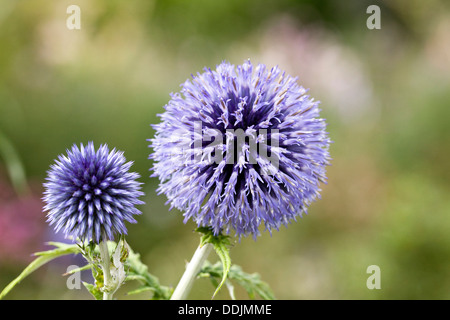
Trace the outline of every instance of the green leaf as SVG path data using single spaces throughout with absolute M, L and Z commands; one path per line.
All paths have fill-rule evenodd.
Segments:
M 158 278 L 148 272 L 148 267 L 141 262 L 140 255 L 129 248 L 127 253 L 128 255 L 124 263 L 127 270 L 127 275 L 125 281 L 130 281 L 135 280 L 139 281 L 142 285 L 138 289 L 128 292 L 129 295 L 147 291 L 153 292 L 152 300 L 168 300 L 172 294 L 173 290 L 172 288 L 160 285 Z
M 70 244 L 58 242 L 48 242 L 45 244 L 50 245 L 56 247 L 55 249 L 44 251 L 34 253 L 34 255 L 39 256 L 52 256 L 56 257 L 65 255 L 73 253 L 73 254 L 77 254 L 81 252 L 80 247 L 76 244 Z
M 275 298 L 273 293 L 269 286 L 266 282 L 262 281 L 260 275 L 256 273 L 250 274 L 243 271 L 241 267 L 237 265 L 232 265 L 228 273 L 228 279 L 233 281 L 237 283 L 245 289 L 250 299 L 255 299 L 257 295 L 265 300 L 274 300 Z M 219 262 L 213 265 L 207 261 L 200 272 L 198 277 L 206 277 L 211 279 L 213 285 L 216 285 L 216 279 L 219 279 L 223 277 L 223 265 Z M 234 293 L 229 287 L 230 294 L 232 298 Z
M 92 295 L 96 300 L 102 300 L 103 298 L 103 292 L 96 286 L 92 284 L 85 282 L 83 282 L 83 284 L 86 288 Z
M 57 242 L 49 242 L 48 244 L 56 247 L 56 249 L 40 252 L 34 253 L 38 257 L 34 260 L 23 270 L 21 274 L 10 283 L 6 286 L 0 294 L 0 300 L 4 298 L 16 285 L 30 274 L 39 268 L 43 265 L 51 261 L 56 258 L 66 255 L 71 254 L 75 254 L 80 253 L 80 248 L 75 244 L 71 245 Z
M 147 292 L 149 291 L 154 292 L 154 288 L 153 288 L 146 286 L 143 286 L 139 287 L 139 288 L 128 292 L 128 295 L 138 294 L 143 292 Z
M 72 269 L 69 271 L 63 274 L 63 276 L 75 274 L 75 273 L 80 272 L 85 270 L 89 270 L 93 268 L 92 264 L 88 264 L 82 267 Z
M 222 265 L 222 278 L 213 295 L 212 298 L 213 299 L 222 287 L 226 280 L 231 267 L 231 263 L 230 252 L 229 248 L 230 244 L 229 237 L 221 234 L 215 235 L 214 234 L 211 228 L 205 227 L 199 227 L 196 231 L 204 234 L 201 238 L 201 246 L 207 243 L 211 243 L 214 247 L 216 253 L 219 257 L 221 261 Z
M 222 277 L 222 279 L 215 291 L 212 297 L 213 298 L 214 298 L 225 282 L 226 280 L 231 267 L 231 260 L 228 247 L 225 244 L 221 243 L 214 243 L 214 248 L 220 259 L 222 263 L 222 267 L 224 271 Z

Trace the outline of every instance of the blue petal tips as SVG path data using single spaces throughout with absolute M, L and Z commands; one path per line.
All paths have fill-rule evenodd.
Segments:
M 144 204 L 138 198 L 144 194 L 140 191 L 142 183 L 136 181 L 140 176 L 136 173 L 128 172 L 133 162 L 127 162 L 122 152 L 114 150 L 109 151 L 108 146 L 103 144 L 96 152 L 93 142 L 89 142 L 86 147 L 80 144 L 80 148 L 73 144 L 71 151 L 67 150 L 67 155 L 60 155 L 48 172 L 45 185 L 44 199 L 45 205 L 44 209 L 47 213 L 47 221 L 54 226 L 56 233 L 62 229 L 65 235 L 84 241 L 92 240 L 97 243 L 108 239 L 113 240 L 115 234 L 126 234 L 125 221 L 132 223 L 137 221 L 132 217 L 141 213 L 134 205 Z
M 235 231 L 238 236 L 259 235 L 259 227 L 262 223 L 271 232 L 306 212 L 310 203 L 320 196 L 320 183 L 326 181 L 326 167 L 329 163 L 329 141 L 325 120 L 319 117 L 318 102 L 306 94 L 307 90 L 297 84 L 297 79 L 287 75 L 277 67 L 269 69 L 261 63 L 255 67 L 249 61 L 235 67 L 225 61 L 214 70 L 206 69 L 185 82 L 180 93 L 175 93 L 165 107 L 165 112 L 160 115 L 161 123 L 153 126 L 156 131 L 154 138 L 149 140 L 153 149 L 150 158 L 154 160 L 153 173 L 160 181 L 158 191 L 166 195 L 171 206 L 184 212 L 185 222 L 191 219 L 199 226 L 212 227 L 215 233 Z

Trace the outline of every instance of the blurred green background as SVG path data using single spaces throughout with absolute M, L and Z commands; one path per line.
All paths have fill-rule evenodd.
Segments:
M 181 212 L 168 211 L 165 195 L 156 196 L 158 179 L 149 177 L 151 164 L 147 139 L 152 138 L 154 132 L 150 125 L 159 121 L 157 116 L 182 82 L 204 67 L 213 67 L 225 59 L 237 65 L 249 58 L 253 62 L 279 66 L 299 81 L 320 104 L 333 142 L 331 147 L 332 165 L 328 169 L 329 184 L 323 186 L 322 199 L 312 204 L 308 215 L 273 234 L 264 233 L 254 242 L 250 237 L 234 243 L 231 251 L 232 261 L 250 273 L 258 271 L 279 299 L 450 299 L 450 2 L 442 0 L 344 1 L 319 0 L 259 0 L 172 0 L 134 1 L 100 0 L 22 1 L 0 0 L 0 288 L 6 286 L 33 258 L 30 253 L 47 248 L 43 242 L 63 239 L 47 226 L 41 204 L 42 184 L 52 161 L 74 143 L 94 141 L 97 146 L 104 143 L 124 151 L 127 159 L 135 162 L 133 169 L 141 174 L 146 196 L 137 224 L 128 226 L 128 242 L 164 285 L 176 285 L 199 240 L 192 223 L 183 225 Z M 76 258 L 58 259 L 34 273 L 7 295 L 8 299 L 91 299 L 86 290 L 67 290 L 64 274 L 69 264 L 82 265 L 82 260 Z M 72 4 L 81 7 L 81 30 L 70 30 L 66 27 L 67 7 Z M 366 8 L 374 3 L 381 8 L 381 30 L 368 30 Z M 196 282 L 190 298 L 209 299 L 214 289 L 206 278 Z M 366 268 L 377 264 L 381 271 L 381 290 L 368 290 Z M 117 299 L 148 298 L 146 294 L 130 297 L 120 290 Z M 237 288 L 237 298 L 247 298 L 245 292 Z M 217 298 L 229 299 L 226 289 Z

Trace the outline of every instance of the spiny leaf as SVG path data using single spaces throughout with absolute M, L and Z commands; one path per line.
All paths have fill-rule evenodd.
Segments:
M 141 262 L 140 255 L 129 248 L 127 258 L 125 262 L 125 267 L 127 267 L 127 276 L 125 281 L 137 280 L 143 285 L 135 290 L 128 293 L 128 294 L 132 294 L 147 291 L 153 292 L 152 300 L 168 300 L 172 294 L 173 289 L 172 288 L 160 285 L 158 278 L 148 272 L 148 267 Z
M 102 300 L 103 298 L 103 292 L 96 286 L 92 284 L 85 282 L 83 282 L 83 284 L 86 288 L 92 295 L 96 300 Z
M 144 292 L 148 292 L 149 291 L 154 292 L 154 288 L 153 288 L 146 286 L 142 286 L 137 289 L 130 291 L 126 294 L 130 295 L 137 294 Z
M 34 253 L 38 257 L 29 264 L 22 272 L 22 273 L 9 284 L 4 289 L 0 294 L 0 300 L 4 298 L 16 285 L 30 274 L 42 266 L 54 259 L 66 255 L 71 254 L 75 254 L 80 253 L 80 248 L 75 244 L 68 244 L 56 242 L 49 242 L 48 244 L 56 247 L 56 249 Z
M 214 248 L 220 259 L 222 263 L 222 267 L 224 271 L 222 277 L 222 279 L 220 283 L 216 289 L 212 297 L 212 299 L 214 298 L 225 282 L 227 278 L 231 265 L 231 260 L 228 247 L 222 243 L 214 243 Z
M 82 267 L 72 269 L 69 271 L 63 274 L 63 276 L 71 275 L 76 273 L 79 272 L 86 270 L 89 270 L 93 268 L 92 264 L 88 264 Z
M 231 265 L 230 251 L 229 248 L 230 244 L 229 237 L 221 234 L 215 235 L 210 227 L 199 227 L 196 231 L 204 234 L 201 238 L 201 246 L 207 243 L 211 243 L 214 247 L 216 253 L 219 257 L 221 261 L 222 265 L 222 278 L 212 297 L 213 300 L 225 282 L 227 278 Z
M 265 300 L 274 300 L 275 298 L 273 293 L 269 286 L 266 282 L 262 281 L 260 275 L 256 273 L 250 274 L 243 271 L 241 267 L 237 265 L 232 265 L 228 273 L 228 279 L 236 282 L 245 289 L 250 299 L 256 299 L 256 294 Z M 201 277 L 209 277 L 213 283 L 213 285 L 216 285 L 216 279 L 219 279 L 223 277 L 223 265 L 219 262 L 213 265 L 207 261 L 204 265 L 198 276 Z

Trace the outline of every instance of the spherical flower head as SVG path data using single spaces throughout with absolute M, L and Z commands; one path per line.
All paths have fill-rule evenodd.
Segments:
M 144 194 L 140 191 L 142 183 L 136 181 L 140 176 L 136 173 L 128 172 L 133 162 L 127 162 L 122 152 L 114 150 L 109 151 L 108 146 L 103 144 L 96 152 L 93 142 L 89 142 L 86 147 L 81 144 L 79 148 L 73 144 L 71 151 L 67 150 L 67 155 L 60 155 L 48 172 L 47 182 L 43 184 L 45 189 L 43 201 L 47 204 L 43 209 L 48 212 L 47 217 L 50 225 L 54 225 L 56 232 L 62 229 L 65 235 L 84 241 L 92 240 L 97 243 L 103 240 L 113 240 L 115 234 L 126 234 L 125 220 L 131 223 L 137 222 L 132 216 L 142 213 L 134 207 L 144 203 L 137 198 Z
M 255 67 L 248 61 L 236 67 L 224 61 L 214 70 L 206 69 L 182 84 L 181 93 L 172 94 L 164 113 L 160 115 L 161 123 L 153 126 L 156 131 L 155 138 L 150 140 L 154 151 L 149 157 L 154 160 L 153 175 L 160 178 L 159 192 L 166 195 L 171 206 L 184 212 L 185 222 L 191 219 L 199 226 L 211 227 L 216 234 L 233 230 L 239 237 L 251 234 L 255 237 L 259 234 L 259 225 L 264 224 L 267 230 L 278 229 L 306 211 L 309 204 L 320 195 L 319 183 L 326 181 L 326 167 L 329 163 L 329 140 L 325 120 L 319 117 L 318 102 L 306 95 L 307 90 L 297 84 L 297 79 L 287 75 L 277 67 L 269 69 L 262 63 Z

